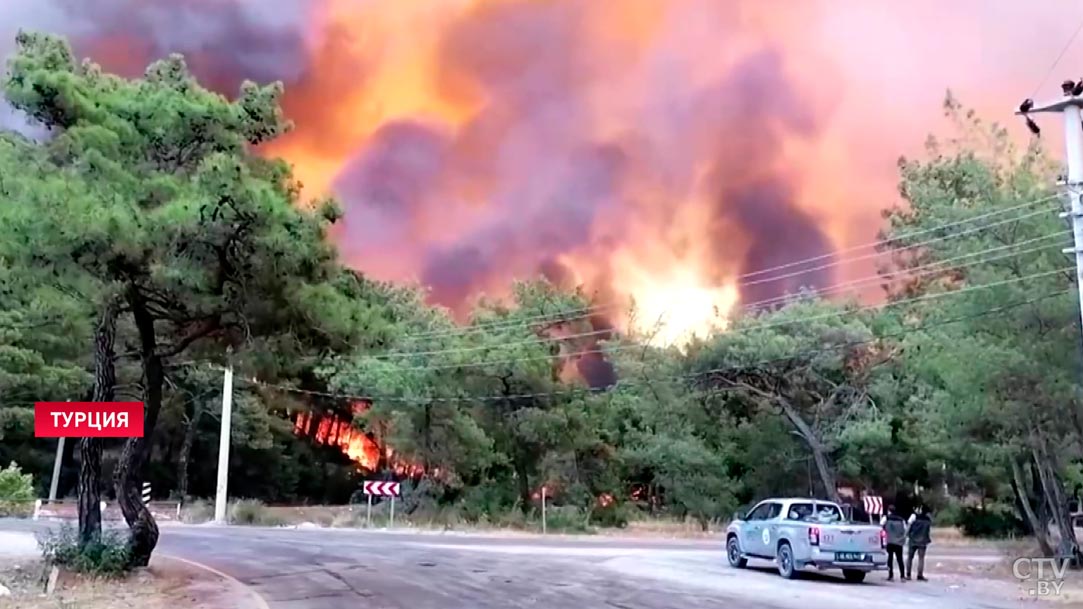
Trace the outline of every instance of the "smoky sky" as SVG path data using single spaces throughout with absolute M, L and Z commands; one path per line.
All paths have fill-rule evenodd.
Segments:
M 438 79 L 447 86 L 470 86 L 485 101 L 468 121 L 454 128 L 405 117 L 386 122 L 347 155 L 334 186 L 346 209 L 344 228 L 336 233 L 347 260 L 366 270 L 393 265 L 398 276 L 411 272 L 431 288 L 433 301 L 456 308 L 482 293 L 523 277 L 558 274 L 565 283 L 576 269 L 564 257 L 603 268 L 614 249 L 630 239 L 651 242 L 673 231 L 678 210 L 696 196 L 710 206 L 705 238 L 710 240 L 718 285 L 731 273 L 752 271 L 804 257 L 830 253 L 830 242 L 812 217 L 798 209 L 792 176 L 777 168 L 784 138 L 813 138 L 820 128 L 817 114 L 803 102 L 791 80 L 781 53 L 766 43 L 746 51 L 730 67 L 705 81 L 684 74 L 695 66 L 674 52 L 683 33 L 676 30 L 639 60 L 600 61 L 587 22 L 594 5 L 580 0 L 561 2 L 499 2 L 468 13 L 440 32 Z M 283 0 L 9 0 L 0 7 L 0 51 L 9 50 L 15 27 L 46 29 L 70 36 L 76 51 L 128 76 L 138 75 L 147 61 L 175 52 L 184 53 L 197 77 L 214 89 L 231 95 L 243 79 L 286 82 L 286 110 L 315 146 L 326 151 L 341 146 L 334 123 L 350 116 L 331 113 L 337 93 L 364 81 L 367 58 L 357 54 L 358 35 L 329 27 L 310 40 L 313 13 L 325 1 Z M 597 92 L 614 81 L 613 67 L 647 82 L 619 132 L 599 134 Z M 742 300 L 752 302 L 807 285 L 822 285 L 831 278 L 820 271 L 742 289 Z M 627 230 L 648 210 L 652 230 L 629 237 Z M 647 181 L 668 196 L 647 202 L 637 186 Z M 697 193 L 696 172 L 708 167 L 707 194 Z M 19 117 L 0 107 L 0 125 L 19 125 Z M 725 37 L 741 26 L 727 23 L 717 34 Z
M 518 277 L 541 274 L 548 277 L 565 268 L 555 262 L 562 253 L 574 252 L 603 266 L 627 219 L 644 205 L 625 183 L 646 171 L 674 193 L 671 208 L 652 211 L 659 233 L 665 233 L 683 199 L 694 189 L 692 168 L 706 159 L 711 169 L 710 200 L 719 284 L 734 270 L 758 269 L 795 255 L 819 255 L 830 251 L 830 242 L 812 219 L 797 208 L 786 173 L 772 171 L 784 137 L 811 137 L 818 131 L 817 119 L 788 80 L 781 55 L 769 48 L 754 50 L 719 77 L 700 86 L 655 87 L 640 113 L 643 122 L 612 139 L 594 138 L 590 128 L 594 117 L 587 108 L 591 84 L 603 77 L 583 46 L 582 25 L 572 3 L 511 3 L 498 4 L 449 29 L 442 44 L 446 80 L 465 80 L 483 89 L 487 104 L 449 139 L 418 127 L 392 138 L 381 129 L 355 156 L 337 182 L 337 191 L 359 221 L 355 224 L 347 213 L 348 240 L 373 243 L 372 231 L 411 240 L 409 218 L 459 209 L 466 215 L 474 208 L 459 195 L 458 184 L 482 184 L 484 213 L 463 228 L 416 243 L 420 280 L 432 288 L 433 301 L 454 307 L 485 290 Z M 823 273 L 755 286 L 743 297 L 746 302 L 825 280 Z M 752 244 L 743 252 L 733 248 L 737 232 Z
M 714 232 L 720 235 L 730 232 L 739 235 L 750 244 L 738 267 L 739 276 L 753 274 L 741 281 L 741 298 L 744 303 L 751 304 L 803 289 L 825 287 L 831 283 L 833 274 L 829 266 L 832 247 L 828 238 L 810 215 L 795 205 L 796 193 L 782 171 L 773 167 L 773 161 L 781 156 L 782 137 L 795 133 L 806 137 L 814 135 L 819 127 L 816 118 L 802 102 L 801 93 L 790 85 L 783 73 L 781 56 L 769 49 L 749 56 L 737 65 L 727 79 L 707 89 L 698 101 L 705 109 L 700 113 L 715 116 L 717 148 L 712 173 Z M 717 244 L 716 258 L 723 259 L 730 250 L 723 240 Z M 807 258 L 817 258 L 816 263 L 771 270 Z

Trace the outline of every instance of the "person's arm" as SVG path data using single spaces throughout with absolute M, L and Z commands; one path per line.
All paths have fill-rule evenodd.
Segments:
M 886 515 L 883 515 L 880 520 L 880 526 L 882 526 L 882 527 L 886 525 L 887 519 Z

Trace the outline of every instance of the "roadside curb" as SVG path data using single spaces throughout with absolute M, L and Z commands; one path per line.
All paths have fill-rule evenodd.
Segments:
M 195 568 L 203 570 L 219 577 L 244 590 L 253 600 L 257 609 L 270 609 L 266 600 L 257 592 L 251 587 L 245 584 L 236 578 L 210 566 L 174 555 L 165 553 L 159 553 L 160 556 L 183 563 Z

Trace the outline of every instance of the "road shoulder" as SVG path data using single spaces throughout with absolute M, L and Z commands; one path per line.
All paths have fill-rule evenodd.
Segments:
M 45 594 L 49 571 L 41 560 L 33 534 L 24 532 L 1 532 L 0 540 L 0 605 L 17 609 L 40 609 L 75 606 L 85 609 L 137 608 L 142 609 L 268 609 L 267 603 L 253 590 L 236 579 L 207 566 L 185 559 L 159 554 L 152 559 L 150 567 L 138 570 L 121 579 L 94 578 L 72 573 L 61 573 L 51 594 Z

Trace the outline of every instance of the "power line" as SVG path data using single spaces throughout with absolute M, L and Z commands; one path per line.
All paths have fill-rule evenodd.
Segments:
M 434 402 L 480 402 L 551 397 L 575 394 L 595 394 L 609 392 L 650 382 L 687 380 L 719 373 L 792 360 L 799 357 L 807 357 L 903 336 L 935 328 L 998 314 L 1072 292 L 1075 288 L 1068 290 L 1059 290 L 1036 297 L 958 317 L 925 323 L 915 327 L 864 339 L 798 352 L 794 354 L 761 360 L 738 366 L 718 367 L 688 374 L 652 379 L 648 381 L 622 380 L 607 388 L 574 388 L 553 391 L 499 395 L 467 396 L 463 397 L 419 396 L 415 397 L 360 395 L 307 390 L 264 382 L 254 378 L 238 378 L 243 382 L 273 390 L 308 395 L 355 401 L 378 402 L 413 402 L 419 400 Z M 220 366 L 211 366 L 224 371 Z
M 784 361 L 807 355 L 814 355 L 844 348 L 866 344 L 887 338 L 895 338 L 930 329 L 983 317 L 1032 304 L 1057 296 L 1072 293 L 1074 288 L 1067 290 L 1063 289 L 1047 293 L 1041 296 L 996 307 L 992 309 L 987 309 L 971 314 L 923 324 L 916 327 L 885 334 L 868 339 L 850 342 L 824 348 L 805 351 L 797 354 L 763 360 L 740 366 L 719 367 L 682 376 L 681 378 L 696 377 Z
M 450 336 L 464 336 L 479 331 L 527 326 L 533 323 L 564 322 L 588 318 L 598 312 L 623 306 L 618 303 L 610 303 L 566 310 L 559 312 L 483 323 L 470 326 L 412 334 L 405 337 L 412 340 Z M 927 228 L 849 248 L 836 252 L 816 256 L 737 276 L 738 280 L 774 270 L 779 270 L 830 258 L 839 254 L 906 241 L 914 237 L 962 225 L 968 223 L 1027 208 L 1058 198 L 1058 193 L 1024 203 L 933 227 Z M 965 236 L 1046 213 L 1052 210 L 1042 209 L 1033 212 L 972 228 L 962 232 L 945 235 L 906 246 L 892 252 L 911 250 L 950 239 Z M 885 252 L 874 252 L 855 258 L 841 258 L 831 263 L 769 278 L 737 283 L 739 288 L 802 275 L 810 271 L 821 270 L 845 263 L 874 258 Z
M 743 305 L 737 311 L 753 312 L 808 296 L 825 295 L 846 287 L 851 287 L 898 278 L 915 278 L 936 273 L 965 268 L 979 264 L 984 264 L 1031 253 L 1049 248 L 1045 244 L 1020 251 L 1013 251 L 986 259 L 979 259 L 962 265 L 948 266 L 954 262 L 990 253 L 1048 240 L 1053 237 L 1064 236 L 1062 231 L 1018 242 L 978 251 L 906 269 L 897 273 L 872 275 L 796 294 L 786 294 Z M 492 350 L 493 346 L 483 345 L 481 346 L 437 349 L 425 351 L 404 351 L 373 356 L 370 359 L 389 361 L 424 356 L 465 353 Z M 539 345 L 612 334 L 613 329 L 602 329 L 569 334 L 564 336 L 542 337 L 520 341 L 504 342 L 499 347 Z
M 1035 88 L 1030 97 L 1034 98 L 1047 81 L 1073 43 L 1076 38 L 1083 29 L 1083 20 L 1082 18 L 1076 29 L 1067 41 L 1054 61 L 1050 66 L 1042 80 Z
M 841 287 L 850 287 L 878 281 L 888 281 L 898 279 L 910 279 L 930 274 L 948 271 L 1001 260 L 1047 249 L 1049 245 L 1043 245 L 1016 252 L 1009 252 L 999 256 L 978 260 L 966 264 L 947 267 L 951 263 L 971 257 L 1003 250 L 1016 248 L 1020 246 L 1047 240 L 1053 237 L 1064 236 L 1062 231 L 1018 242 L 991 248 L 917 266 L 851 280 L 823 288 L 814 289 L 804 293 L 792 294 L 785 294 L 748 305 L 748 307 L 762 308 L 791 301 L 806 294 L 812 296 L 828 294 Z M 929 268 L 942 266 L 946 268 Z
M 1047 209 L 1040 209 L 1021 216 L 1006 219 L 960 232 L 931 239 L 896 249 L 892 253 L 913 250 L 927 245 L 965 236 L 1038 215 L 1049 213 Z M 856 262 L 881 256 L 884 252 L 873 252 L 862 256 L 836 261 L 818 266 L 764 279 L 740 283 L 739 286 L 743 287 L 776 281 L 782 279 L 795 277 L 811 271 L 822 270 L 836 266 L 845 262 Z
M 948 223 L 909 232 L 905 234 L 853 246 L 837 251 L 744 274 L 740 277 L 750 277 L 776 270 L 780 270 L 807 263 L 831 258 L 834 256 L 872 248 L 876 248 L 912 239 L 917 236 L 928 234 L 946 229 L 1035 206 L 1042 203 L 1059 198 L 1060 194 L 1054 194 L 1005 208 L 995 210 Z
M 796 324 L 869 311 L 904 305 L 1006 285 L 1066 272 L 1074 269 L 1074 267 L 1063 268 L 986 284 L 976 285 L 941 293 L 927 294 L 922 296 L 891 302 L 884 305 L 874 305 L 855 309 L 851 311 L 836 311 L 812 317 L 750 326 L 729 332 L 729 334 L 739 334 L 777 327 L 783 327 Z M 400 368 L 401 372 L 427 371 L 451 369 L 477 368 L 489 366 L 500 366 L 519 363 L 542 361 L 547 361 L 557 357 L 568 358 L 596 354 L 602 354 L 627 349 L 643 347 L 639 344 L 629 344 L 603 348 L 598 348 L 563 354 L 523 358 L 450 364 L 417 366 Z

